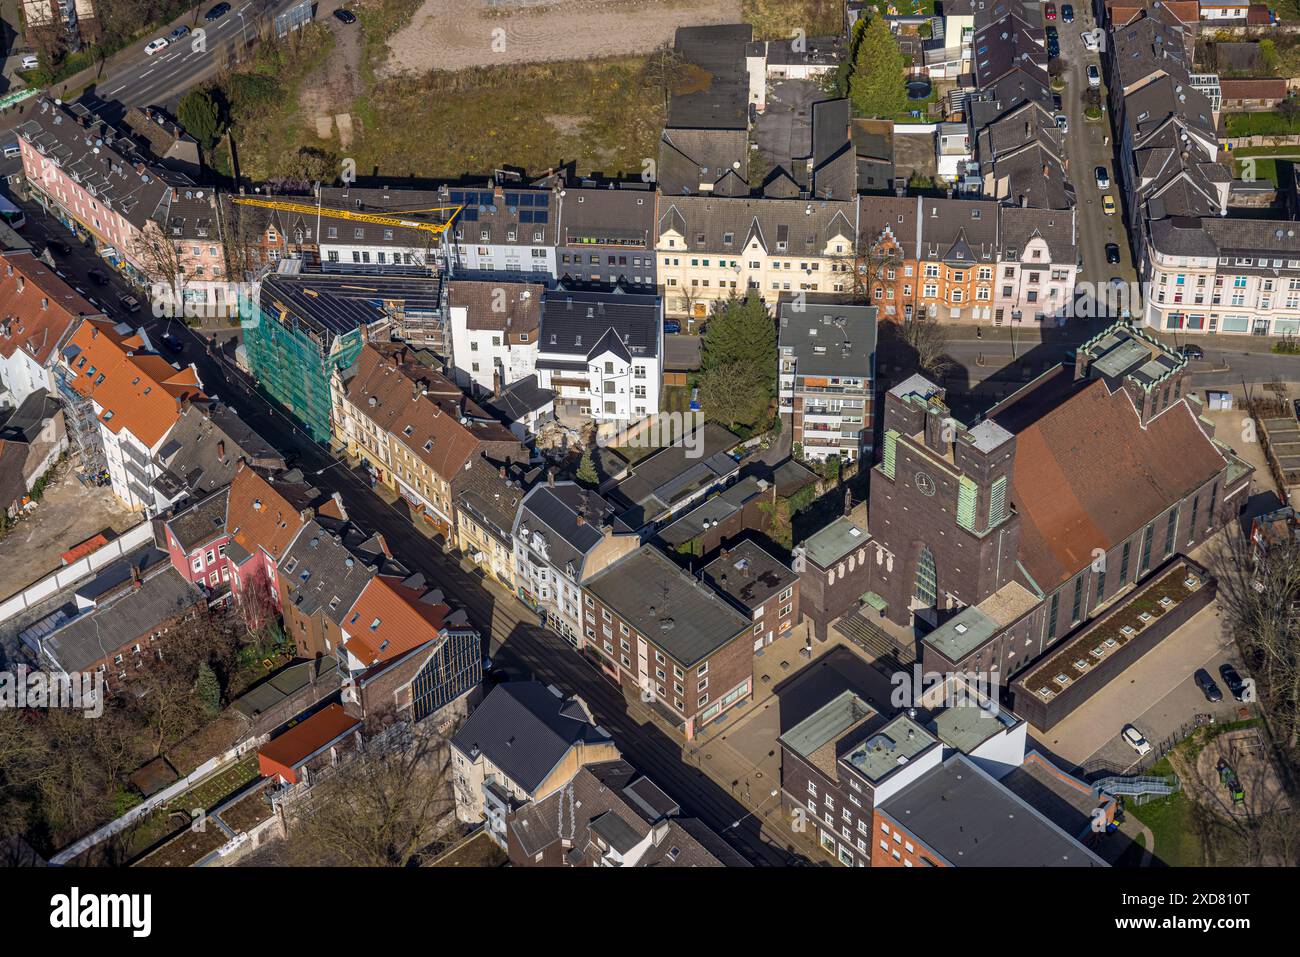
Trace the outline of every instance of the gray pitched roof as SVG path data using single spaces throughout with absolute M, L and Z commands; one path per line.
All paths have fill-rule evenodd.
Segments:
M 586 555 L 603 539 L 602 526 L 614 522 L 614 510 L 607 501 L 595 492 L 584 489 L 572 482 L 558 482 L 553 485 L 537 484 L 525 495 L 512 529 L 517 536 L 527 527 L 530 540 L 533 533 L 542 532 L 547 544 L 547 559 L 553 566 L 563 569 L 570 562 L 574 563 L 576 576 L 581 580 Z M 615 530 L 622 532 L 629 530 L 619 524 Z
M 1015 259 L 1024 254 L 1027 242 L 1036 237 L 1040 237 L 1047 243 L 1052 263 L 1075 263 L 1077 256 L 1073 210 L 1040 209 L 1013 207 L 1004 207 L 1000 210 L 999 239 L 1003 259 Z
M 527 794 L 534 792 L 571 749 L 580 743 L 590 744 L 609 743 L 611 739 L 607 732 L 584 718 L 580 710 L 572 707 L 573 699 L 566 699 L 556 690 L 534 680 L 497 684 L 450 740 L 455 747 L 475 761 L 481 754 Z
M 657 295 L 645 295 L 621 291 L 578 291 L 558 287 L 543 296 L 539 347 L 541 355 L 549 353 L 573 354 L 594 357 L 613 344 L 605 338 L 611 334 L 628 356 L 658 357 L 661 331 L 661 301 Z
M 924 260 L 941 261 L 954 265 L 962 265 L 992 262 L 996 259 L 997 241 L 998 204 L 992 201 L 924 198 L 922 202 L 920 258 Z
M 808 201 L 764 198 L 731 199 L 699 196 L 665 198 L 660 203 L 660 233 L 675 227 L 683 236 L 686 250 L 721 253 L 733 251 L 738 257 L 748 249 L 751 239 L 756 239 L 767 254 L 794 257 L 801 255 L 820 256 L 827 243 L 839 235 L 846 243 L 845 254 L 851 254 L 854 234 L 855 203 L 851 201 L 819 200 Z
M 320 611 L 337 624 L 341 624 L 348 610 L 354 605 L 367 584 L 387 562 L 376 541 L 367 539 L 364 533 L 349 524 L 322 518 L 306 524 L 281 557 L 278 567 L 285 585 L 283 601 L 296 607 L 303 615 L 311 616 Z

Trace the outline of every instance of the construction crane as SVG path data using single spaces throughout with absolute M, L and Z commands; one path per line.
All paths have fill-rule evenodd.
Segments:
M 385 226 L 421 230 L 439 237 L 451 224 L 457 214 L 463 209 L 463 205 L 435 207 L 403 211 L 398 214 L 388 215 L 325 207 L 318 204 L 246 196 L 232 198 L 233 203 L 311 216 L 334 218 Z M 444 222 L 429 222 L 403 218 L 404 215 L 444 212 L 451 211 Z

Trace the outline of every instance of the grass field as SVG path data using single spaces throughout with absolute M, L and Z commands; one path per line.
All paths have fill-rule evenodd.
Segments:
M 790 39 L 796 30 L 803 30 L 806 37 L 837 35 L 843 33 L 844 17 L 844 4 L 838 0 L 741 0 L 742 18 L 754 27 L 755 39 Z M 921 0 L 929 5 L 933 11 L 933 0 Z M 901 0 L 906 5 L 910 0 Z
M 1226 133 L 1231 136 L 1270 135 L 1279 135 L 1300 133 L 1300 116 L 1288 118 L 1277 112 L 1260 112 L 1256 113 L 1235 113 L 1227 114 L 1224 120 Z

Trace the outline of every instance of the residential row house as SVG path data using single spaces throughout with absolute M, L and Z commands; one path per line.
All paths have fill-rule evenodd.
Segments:
M 72 230 L 92 242 L 99 255 L 138 285 L 156 281 L 183 284 L 186 279 L 225 280 L 225 257 L 214 192 L 197 186 L 186 176 L 157 163 L 130 137 L 121 133 L 82 104 L 64 104 L 44 96 L 35 103 L 30 118 L 17 129 L 25 181 L 34 198 Z
M 475 457 L 486 454 L 500 461 L 527 461 L 528 455 L 513 433 L 471 400 L 447 377 L 418 361 L 406 347 L 399 344 L 366 343 L 349 369 L 336 371 L 332 378 L 334 436 L 346 455 L 368 465 L 375 480 L 407 500 L 436 531 L 451 542 L 455 525 L 454 499 L 456 482 Z

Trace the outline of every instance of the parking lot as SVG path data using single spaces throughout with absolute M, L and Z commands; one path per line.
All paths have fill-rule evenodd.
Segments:
M 1213 602 L 1181 628 L 1123 672 L 1060 723 L 1045 733 L 1031 727 L 1029 735 L 1068 765 L 1106 767 L 1115 773 L 1130 773 L 1142 762 L 1137 753 L 1119 738 L 1123 726 L 1132 722 L 1153 746 L 1179 734 L 1201 714 L 1211 715 L 1218 721 L 1235 719 L 1242 705 L 1234 700 L 1218 674 L 1219 665 L 1229 661 L 1245 674 L 1231 642 L 1223 632 L 1218 604 Z M 1225 698 L 1215 705 L 1208 702 L 1191 677 L 1202 666 L 1211 673 Z

